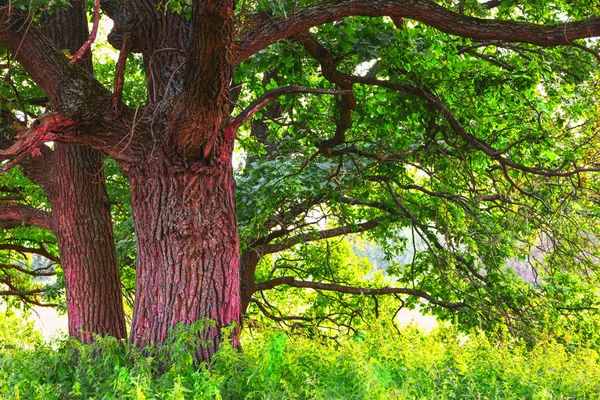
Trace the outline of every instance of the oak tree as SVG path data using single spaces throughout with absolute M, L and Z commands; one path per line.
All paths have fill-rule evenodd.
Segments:
M 130 341 L 140 346 L 164 343 L 173 325 L 207 319 L 215 322 L 201 334 L 212 345 L 198 349 L 198 358 L 208 360 L 222 339 L 221 328 L 239 321 L 254 293 L 282 285 L 346 293 L 383 294 L 386 290 L 351 288 L 343 284 L 279 275 L 255 284 L 255 270 L 261 257 L 290 249 L 298 244 L 345 234 L 409 226 L 429 249 L 418 252 L 402 281 L 407 287 L 388 288 L 386 292 L 428 300 L 431 304 L 451 309 L 474 307 L 480 301 L 490 306 L 506 261 L 521 239 L 544 234 L 527 232 L 526 216 L 535 215 L 538 226 L 556 228 L 544 220 L 557 211 L 546 200 L 585 192 L 586 176 L 597 170 L 591 138 L 598 127 L 592 123 L 596 51 L 580 39 L 600 36 L 600 18 L 582 2 L 520 6 L 511 1 L 438 3 L 426 0 L 346 1 L 254 3 L 223 1 L 163 2 L 104 0 L 101 8 L 115 23 L 108 41 L 121 52 L 115 73 L 115 90 L 109 91 L 78 61 L 85 47 L 70 62 L 22 5 L 5 2 L 1 4 L 0 40 L 50 99 L 53 112 L 40 118 L 5 155 L 12 157 L 5 169 L 39 152 L 39 146 L 48 141 L 93 147 L 117 161 L 128 178 L 137 237 L 136 294 Z M 246 168 L 240 177 L 239 203 L 247 206 L 239 220 L 245 242 L 240 253 L 232 160 L 235 140 L 247 137 L 247 122 L 262 113 L 281 129 L 275 135 L 257 125 L 251 128 Z M 146 81 L 147 102 L 132 108 L 121 103 L 123 66 L 129 52 L 142 55 Z M 261 190 L 274 191 L 275 185 L 242 185 L 249 177 L 260 183 L 261 176 L 274 182 L 301 175 L 306 183 L 289 193 L 261 196 Z M 273 50 L 292 49 L 296 57 L 273 69 Z M 277 215 L 260 213 L 261 201 L 278 202 L 281 209 Z M 581 62 L 574 73 L 558 65 L 574 53 Z M 513 246 L 495 246 L 489 242 L 494 237 Z M 580 235 L 578 230 L 563 235 L 564 242 Z M 521 123 L 507 116 L 520 112 Z M 508 309 L 487 307 L 502 315 Z M 282 110 L 268 109 L 278 101 Z M 252 124 L 266 123 L 263 115 Z M 327 227 L 327 215 L 336 226 Z M 582 255 L 575 245 L 569 251 Z M 509 229 L 516 235 L 501 235 Z

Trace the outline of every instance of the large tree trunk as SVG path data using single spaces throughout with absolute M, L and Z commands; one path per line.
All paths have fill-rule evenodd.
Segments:
M 57 236 L 65 278 L 67 302 L 69 334 L 85 342 L 93 341 L 95 335 L 109 335 L 118 338 L 126 338 L 126 333 L 120 280 L 113 236 L 109 201 L 104 185 L 102 155 L 89 147 L 57 144 L 55 145 L 54 178 L 46 191 L 52 207 L 52 220 L 53 230 Z
M 239 321 L 240 315 L 239 286 L 239 255 L 234 196 L 234 186 L 231 163 L 225 162 L 210 166 L 173 167 L 165 156 L 155 155 L 151 162 L 139 163 L 126 169 L 132 191 L 132 202 L 138 242 L 138 255 L 136 301 L 130 340 L 141 347 L 164 342 L 170 329 L 179 323 L 190 324 L 199 320 L 212 320 L 217 324 L 205 330 L 200 337 L 208 346 L 199 349 L 197 356 L 199 360 L 208 360 L 222 340 L 220 328 Z
M 109 202 L 104 183 L 102 155 L 89 147 L 55 143 L 53 178 L 47 188 L 47 194 L 52 207 L 52 225 L 58 241 L 65 278 L 69 327 L 69 333 L 85 342 L 93 341 L 95 335 L 109 335 L 119 338 L 126 338 L 126 331 L 119 273 L 113 236 Z M 70 8 L 44 17 L 44 30 L 60 49 L 68 49 L 74 54 L 88 38 L 87 20 L 84 0 L 73 0 Z M 87 52 L 83 60 L 87 68 L 91 70 L 91 53 Z

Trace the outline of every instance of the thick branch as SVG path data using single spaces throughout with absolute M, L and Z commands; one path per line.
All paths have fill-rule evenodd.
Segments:
M 73 127 L 73 122 L 71 119 L 63 120 L 62 115 L 48 114 L 37 118 L 30 128 L 17 134 L 17 141 L 0 155 L 0 159 L 11 159 L 11 161 L 5 164 L 0 170 L 3 172 L 18 164 L 30 155 L 41 156 L 40 146 L 43 146 L 44 142 L 51 141 L 57 139 L 57 133 L 69 130 Z
M 543 46 L 567 45 L 576 39 L 600 36 L 600 18 L 596 18 L 556 25 L 546 26 L 521 22 L 481 19 L 455 13 L 428 0 L 354 0 L 344 1 L 328 0 L 304 7 L 297 8 L 284 17 L 274 17 L 264 12 L 249 17 L 246 25 L 241 27 L 234 64 L 238 64 L 260 50 L 265 48 L 279 40 L 291 37 L 307 30 L 312 27 L 339 20 L 351 16 L 368 16 L 373 17 L 390 16 L 396 19 L 401 18 L 414 19 L 448 34 L 479 40 L 497 40 L 513 42 L 523 42 Z
M 232 78 L 231 51 L 231 44 L 233 36 L 233 2 L 228 0 L 205 0 L 192 2 L 192 38 L 185 72 L 186 76 L 184 91 L 185 108 L 180 118 L 187 122 L 178 130 L 177 143 L 189 159 L 208 158 L 213 148 L 232 146 L 233 131 L 228 130 L 229 134 L 223 135 L 222 124 L 229 113 L 229 91 Z
M 237 129 L 257 112 L 261 110 L 264 106 L 282 96 L 288 94 L 298 93 L 315 94 L 328 94 L 332 95 L 341 94 L 348 94 L 352 91 L 342 90 L 337 90 L 315 89 L 291 85 L 272 89 L 266 92 L 259 98 L 254 101 L 245 109 L 231 122 L 231 126 L 233 129 Z
M 53 44 L 52 40 L 37 27 L 34 22 L 16 8 L 9 7 L 7 1 L 0 0 L 0 41 L 23 67 L 31 77 L 49 97 L 55 116 L 60 116 L 63 121 L 72 121 L 77 128 L 77 135 L 55 135 L 54 140 L 91 146 L 104 152 L 117 159 L 127 159 L 124 149 L 131 151 L 136 145 L 137 137 L 132 141 L 128 135 L 132 133 L 138 123 L 135 112 L 129 109 L 121 110 L 118 116 L 113 112 L 110 92 L 100 84 L 84 66 L 77 63 L 71 67 L 67 66 L 69 61 Z M 29 151 L 21 159 L 32 153 L 36 147 L 26 150 L 23 146 L 20 150 Z M 137 144 L 146 142 L 140 139 Z
M 308 288 L 318 290 L 331 291 L 343 293 L 362 295 L 404 294 L 422 298 L 433 304 L 443 307 L 453 309 L 462 308 L 468 305 L 464 303 L 455 303 L 442 301 L 427 293 L 416 289 L 386 287 L 388 288 L 364 288 L 319 282 L 307 281 L 299 281 L 290 276 L 276 278 L 266 282 L 255 283 L 255 291 L 268 290 L 281 285 L 285 285 L 298 288 Z
M 83 68 L 75 65 L 71 68 L 67 67 L 69 60 L 58 50 L 54 46 L 51 40 L 25 15 L 16 9 L 9 6 L 7 1 L 0 0 L 0 40 L 10 51 L 32 78 L 49 97 L 55 111 L 61 111 L 67 102 L 69 109 L 84 107 L 86 103 L 90 103 L 90 99 L 105 96 L 107 92 L 98 81 Z
M 19 226 L 24 224 L 38 227 L 49 230 L 51 229 L 50 216 L 47 212 L 17 203 L 10 203 L 6 204 L 0 204 L 0 228 L 3 228 Z

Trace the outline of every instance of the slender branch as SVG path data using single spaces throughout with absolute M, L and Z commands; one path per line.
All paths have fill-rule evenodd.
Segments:
M 285 220 L 293 220 L 302 214 L 306 215 L 310 210 L 313 207 L 325 201 L 326 197 L 321 194 L 317 194 L 316 196 L 300 204 L 289 207 L 283 216 L 279 215 L 275 216 L 264 222 L 264 227 L 270 229 L 282 223 L 282 218 Z M 247 241 L 248 245 L 248 248 L 254 249 L 254 248 L 268 244 L 272 241 L 285 235 L 291 232 L 285 228 L 270 232 L 268 235 L 256 238 L 252 238 Z
M 476 18 L 453 12 L 428 0 L 349 0 L 345 1 L 325 0 L 308 6 L 295 8 L 285 17 L 275 17 L 264 12 L 255 14 L 246 18 L 245 25 L 239 27 L 239 41 L 235 49 L 234 64 L 238 64 L 257 52 L 280 40 L 292 37 L 313 27 L 351 16 L 367 16 L 374 17 L 389 16 L 396 19 L 407 18 L 419 21 L 448 34 L 479 40 L 498 40 L 512 42 L 523 42 L 543 46 L 570 45 L 573 40 L 592 37 L 600 35 L 600 18 L 595 18 L 555 25 L 546 26 L 523 22 L 507 21 Z
M 331 82 L 338 85 L 348 93 L 343 95 L 339 107 L 339 117 L 336 126 L 336 130 L 333 138 L 322 141 L 318 146 L 321 150 L 326 149 L 330 149 L 345 142 L 345 134 L 351 123 L 351 111 L 356 107 L 356 101 L 352 89 L 352 83 L 345 74 L 338 72 L 334 58 L 331 55 L 318 41 L 306 32 L 299 35 L 295 40 L 302 44 L 309 54 L 320 63 L 322 72 L 324 77 Z
M 94 19 L 93 24 L 92 31 L 86 41 L 76 53 L 71 61 L 70 59 L 69 65 L 75 64 L 78 60 L 82 59 L 85 54 L 89 49 L 91 45 L 94 41 L 96 37 L 98 29 L 99 23 L 99 16 L 100 0 L 95 0 L 94 9 Z
M 0 204 L 0 227 L 17 226 L 24 224 L 39 227 L 45 229 L 51 230 L 50 214 L 44 211 L 20 204 L 14 203 L 10 203 L 6 204 Z M 6 246 L 4 243 L 2 246 Z
M 312 241 L 330 238 L 344 235 L 352 233 L 360 233 L 374 228 L 380 225 L 382 222 L 391 220 L 389 218 L 379 218 L 357 224 L 349 225 L 330 229 L 299 234 L 288 239 L 281 243 L 276 243 L 262 247 L 258 250 L 260 255 L 275 253 L 288 249 L 300 243 L 304 243 Z
M 23 194 L 22 196 L 21 191 L 15 188 L 11 188 L 0 186 L 0 194 L 8 193 L 6 194 L 8 195 L 2 195 L 2 197 L 0 197 L 0 201 L 23 201 L 24 199 Z
M 293 316 L 276 316 L 268 311 L 263 304 L 253 298 L 249 302 L 256 304 L 262 313 L 269 318 L 278 322 L 291 321 L 300 321 L 311 322 L 315 319 L 309 317 Z
M 28 253 L 37 254 L 42 256 L 56 263 L 61 263 L 60 258 L 52 254 L 41 245 L 39 247 L 35 248 L 28 247 L 14 244 L 2 243 L 4 244 L 0 244 L 0 251 L 4 250 L 9 251 L 15 251 L 21 253 Z M 1 205 L 0 208 L 1 211 Z
M 0 291 L 0 296 L 16 296 L 20 298 L 24 303 L 31 304 L 36 306 L 45 307 L 56 307 L 59 305 L 56 303 L 44 303 L 29 296 L 36 296 L 45 292 L 42 288 L 38 290 L 23 291 L 15 290 L 6 290 Z
M 37 301 L 38 295 L 45 293 L 45 289 L 41 288 L 26 290 L 22 290 L 13 284 L 10 276 L 6 276 L 6 277 L 0 280 L 0 284 L 3 284 L 9 289 L 0 291 L 0 296 L 16 296 L 20 298 L 23 302 L 39 306 L 50 307 L 57 306 L 57 304 L 51 303 L 43 303 L 38 300 Z
M 255 291 L 268 290 L 278 286 L 285 285 L 298 288 L 308 288 L 318 290 L 331 291 L 343 293 L 362 295 L 372 295 L 403 294 L 422 298 L 433 304 L 450 309 L 454 309 L 467 307 L 467 304 L 442 301 L 427 293 L 419 290 L 407 288 L 395 288 L 391 287 L 381 288 L 367 288 L 357 287 L 335 284 L 331 284 L 322 282 L 304 281 L 296 280 L 290 276 L 286 276 L 273 279 L 266 282 L 260 282 L 255 284 Z
M 33 270 L 24 268 L 14 264 L 4 264 L 0 263 L 0 269 L 6 270 L 8 269 L 12 269 L 34 277 L 45 276 L 55 276 L 56 272 L 52 271 L 47 268 L 42 268 Z
M 492 64 L 505 69 L 511 72 L 514 71 L 514 67 L 508 63 L 501 60 L 496 59 L 490 55 L 478 52 L 473 49 L 466 49 L 466 48 L 461 51 L 467 53 L 473 56 L 484 60 Z
M 541 176 L 554 177 L 566 177 L 578 174 L 584 172 L 596 172 L 600 171 L 600 167 L 583 167 L 565 171 L 558 169 L 541 168 L 531 167 L 516 163 L 508 159 L 502 155 L 502 151 L 493 148 L 483 141 L 468 133 L 454 115 L 438 97 L 424 88 L 366 77 L 350 76 L 348 78 L 357 83 L 379 86 L 419 97 L 423 100 L 433 109 L 437 111 L 445 118 L 453 133 L 471 145 L 476 149 L 482 152 L 502 165 L 516 170 Z
M 505 0 L 490 0 L 484 3 L 481 3 L 481 6 L 485 9 L 490 9 L 495 8 L 501 5 L 501 3 Z
M 349 154 L 355 154 L 359 156 L 367 158 L 374 159 L 380 162 L 393 161 L 401 161 L 405 160 L 408 156 L 412 155 L 425 148 L 426 148 L 425 144 L 420 146 L 404 152 L 388 153 L 377 153 L 365 151 L 358 148 L 354 145 L 350 145 L 343 148 L 332 150 L 328 154 L 332 156 L 337 156 Z
M 116 67 L 114 84 L 112 104 L 113 109 L 115 112 L 119 110 L 119 105 L 121 101 L 124 83 L 125 69 L 128 55 L 129 55 L 131 45 L 130 44 L 130 37 L 131 33 L 127 30 L 123 35 L 123 39 Z
M 600 61 L 600 53 L 588 47 L 578 43 L 574 42 L 570 44 L 571 45 L 581 50 L 590 54 L 596 58 L 596 60 Z
M 328 94 L 330 95 L 345 94 L 351 93 L 351 91 L 345 90 L 335 90 L 317 89 L 302 87 L 294 85 L 290 85 L 269 90 L 266 92 L 259 98 L 254 101 L 236 117 L 233 120 L 230 125 L 230 128 L 237 129 L 257 112 L 269 103 L 286 94 L 296 94 L 300 93 L 311 94 Z

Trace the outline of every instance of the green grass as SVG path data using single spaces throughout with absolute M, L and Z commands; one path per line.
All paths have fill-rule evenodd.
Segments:
M 542 340 L 531 350 L 517 342 L 491 343 L 482 333 L 465 337 L 450 328 L 440 327 L 427 335 L 412 327 L 401 328 L 401 334 L 385 328 L 374 329 L 366 335 L 334 341 L 318 341 L 300 335 L 290 336 L 278 331 L 245 332 L 243 338 L 243 354 L 229 346 L 222 347 L 210 365 L 195 365 L 189 351 L 194 344 L 193 334 L 183 329 L 167 347 L 144 356 L 139 351 L 113 339 L 100 339 L 98 343 L 85 346 L 70 340 L 43 344 L 33 334 L 34 347 L 15 348 L 15 327 L 8 333 L 14 342 L 0 350 L 0 398 L 5 399 L 239 399 L 593 399 L 600 398 L 600 365 L 598 351 L 584 346 L 566 346 L 551 340 Z M 25 329 L 18 340 L 25 344 L 29 340 Z M 0 343 L 8 343 L 7 334 L 0 332 Z

